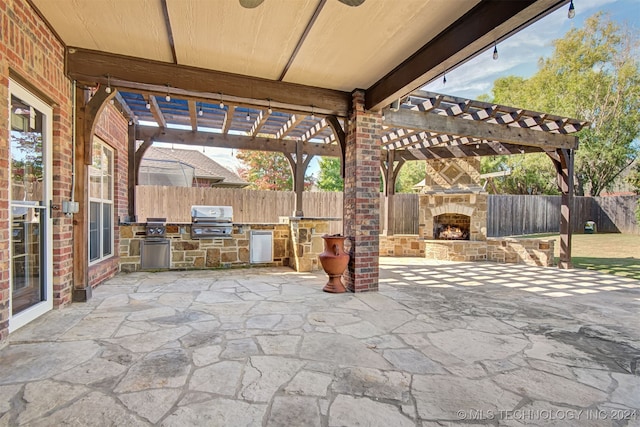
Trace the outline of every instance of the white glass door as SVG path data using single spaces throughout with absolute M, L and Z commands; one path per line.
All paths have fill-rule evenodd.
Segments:
M 10 271 L 10 304 L 9 331 L 13 331 L 52 309 L 53 303 L 52 268 L 52 222 L 50 214 L 50 204 L 52 199 L 51 172 L 52 109 L 21 86 L 10 80 L 9 86 L 10 96 L 9 112 L 10 146 L 10 218 L 11 222 Z

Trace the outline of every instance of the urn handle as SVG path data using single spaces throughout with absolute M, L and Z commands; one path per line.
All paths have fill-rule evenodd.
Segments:
M 334 244 L 333 247 L 333 251 L 335 256 L 339 256 L 340 254 L 340 248 L 338 244 Z

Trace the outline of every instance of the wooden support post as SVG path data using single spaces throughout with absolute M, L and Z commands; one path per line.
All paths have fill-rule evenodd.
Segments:
M 303 151 L 302 142 L 298 141 L 296 145 L 296 156 L 295 160 L 294 181 L 294 189 L 296 196 L 295 210 L 293 214 L 294 217 L 303 217 L 304 215 L 302 201 L 304 186 L 304 171 Z
M 108 101 L 116 95 L 115 91 L 108 95 L 105 90 L 98 90 L 91 99 L 87 101 L 87 93 L 83 90 L 76 90 L 76 115 L 75 166 L 75 186 L 73 190 L 75 194 L 75 199 L 79 204 L 79 212 L 74 215 L 73 226 L 73 245 L 74 249 L 73 262 L 73 277 L 74 281 L 73 292 L 73 302 L 85 302 L 91 298 L 92 290 L 89 282 L 88 267 L 89 261 L 88 244 L 89 222 L 88 214 L 89 198 L 88 166 L 92 161 L 92 148 L 96 119 Z
M 561 199 L 560 242 L 560 255 L 558 264 L 558 268 L 565 269 L 572 268 L 571 257 L 571 240 L 572 234 L 570 218 L 571 211 L 571 207 L 573 203 L 573 184 L 574 162 L 574 151 L 567 149 L 557 149 L 554 154 L 549 154 L 553 161 L 557 171 L 558 186 L 562 194 Z
M 337 141 L 340 148 L 341 175 L 344 180 L 345 177 L 345 159 L 346 139 L 346 135 L 339 122 L 336 116 L 327 116 L 326 118 L 327 122 L 332 129 Z
M 128 204 L 128 220 L 132 222 L 136 222 L 136 213 L 135 194 L 137 182 L 138 181 L 137 176 L 138 169 L 136 163 L 136 126 L 133 122 L 128 129 Z
M 394 150 L 389 150 L 387 153 L 387 157 L 386 161 L 383 161 L 384 165 L 383 169 L 385 180 L 385 197 L 386 201 L 385 206 L 385 221 L 383 233 L 391 237 L 394 233 L 394 202 L 395 186 L 394 163 L 395 154 Z

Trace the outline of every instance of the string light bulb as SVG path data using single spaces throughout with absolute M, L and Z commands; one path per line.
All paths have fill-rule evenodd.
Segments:
M 203 116 L 203 112 L 201 104 L 200 104 L 198 112 L 198 116 Z
M 224 103 L 222 99 L 222 93 L 220 93 L 220 101 L 219 105 L 220 109 L 224 109 Z
M 149 98 L 146 103 L 145 108 L 148 110 L 152 109 L 151 108 L 151 104 L 150 99 L 151 101 L 151 96 L 150 94 Z
M 107 75 L 107 88 L 106 86 L 105 91 L 108 95 L 109 94 L 112 92 L 112 89 L 110 85 L 110 77 L 111 76 Z
M 169 91 L 169 84 L 167 84 L 167 93 L 165 97 L 166 102 L 170 102 L 171 101 L 171 97 Z
M 312 119 L 315 118 L 314 107 L 312 104 L 311 109 L 311 117 Z
M 246 119 L 246 121 L 251 121 L 251 116 L 249 112 L 247 112 Z
M 268 103 L 269 101 L 268 108 L 268 114 L 272 114 L 273 112 L 273 111 L 271 107 L 271 101 L 269 98 Z
M 497 49 L 497 44 L 494 44 L 494 49 L 492 58 L 494 59 L 492 60 L 496 60 L 500 57 L 499 56 Z
M 573 0 L 571 0 L 570 3 L 567 16 L 568 16 L 569 19 L 571 19 L 575 17 L 575 8 L 573 2 Z
M 447 81 L 446 76 L 446 74 L 443 74 L 443 85 L 446 85 Z

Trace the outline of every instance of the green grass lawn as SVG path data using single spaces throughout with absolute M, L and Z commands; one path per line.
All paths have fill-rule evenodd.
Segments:
M 640 236 L 627 234 L 572 234 L 572 262 L 575 268 L 583 268 L 621 276 L 629 277 L 640 280 Z M 552 237 L 556 239 L 555 248 L 556 264 L 559 256 L 560 240 L 559 234 L 546 234 L 542 235 L 521 236 L 525 237 Z

